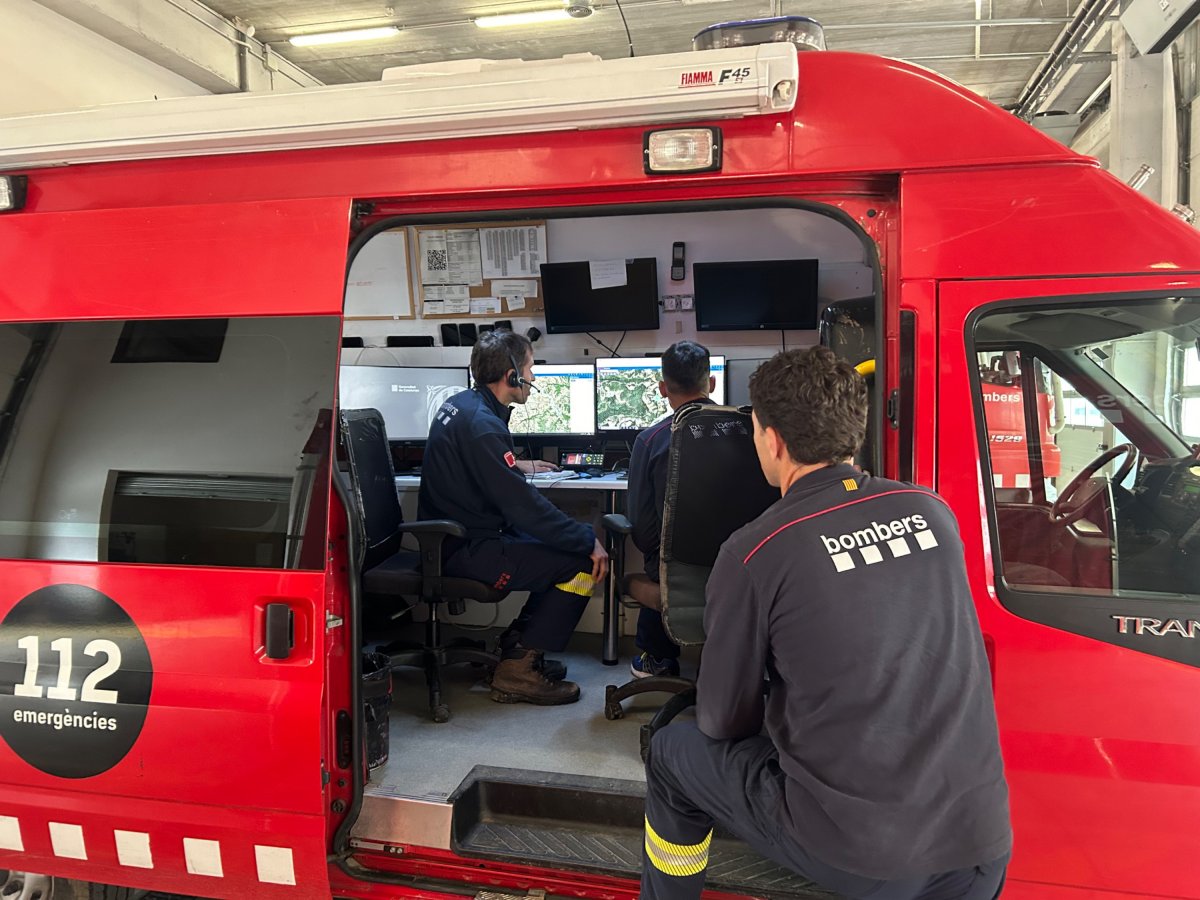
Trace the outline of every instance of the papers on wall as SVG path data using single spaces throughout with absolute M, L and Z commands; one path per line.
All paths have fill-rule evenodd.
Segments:
M 479 297 L 470 299 L 469 306 L 471 314 L 494 314 L 500 311 L 498 298 L 494 297 Z
M 546 236 L 544 224 L 511 227 L 479 228 L 482 257 L 482 274 L 484 278 L 540 277 L 540 265 L 545 259 Z
M 457 315 L 468 314 L 471 310 L 471 300 L 467 285 L 428 285 L 423 285 L 424 303 L 423 311 L 424 315 Z
M 478 229 L 430 229 L 419 232 L 420 264 L 420 279 L 422 284 L 430 285 L 445 284 L 482 285 L 479 233 Z
M 491 291 L 506 304 L 509 311 L 516 311 L 523 310 L 526 305 L 526 298 L 537 297 L 537 282 L 529 280 L 492 279 L 491 284 Z
M 625 259 L 610 259 L 608 260 L 589 260 L 589 266 L 592 289 L 626 286 L 627 282 L 627 272 Z

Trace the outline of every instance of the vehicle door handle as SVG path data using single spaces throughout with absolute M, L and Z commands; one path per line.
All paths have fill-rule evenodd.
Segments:
M 276 602 L 265 605 L 265 653 L 267 658 L 279 660 L 286 659 L 295 645 L 295 617 L 293 611 L 287 603 Z

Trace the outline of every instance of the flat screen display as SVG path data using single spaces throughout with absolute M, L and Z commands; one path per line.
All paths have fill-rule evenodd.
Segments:
M 398 441 L 423 441 L 427 438 L 431 421 L 443 402 L 469 387 L 468 369 L 455 367 L 432 367 L 340 366 L 339 401 L 342 409 L 375 408 L 383 415 L 388 439 Z
M 606 286 L 608 273 L 595 270 L 588 261 L 549 263 L 540 266 L 547 333 L 554 334 L 605 331 L 656 330 L 659 326 L 659 301 L 656 258 L 625 259 L 625 284 Z
M 734 330 L 811 330 L 817 328 L 819 305 L 817 290 L 818 261 L 814 259 L 698 262 L 693 265 L 694 295 L 697 329 L 701 331 Z
M 659 392 L 658 385 L 661 380 L 661 359 L 657 357 L 629 357 L 625 358 L 601 358 L 596 360 L 596 401 L 597 405 L 596 426 L 598 431 L 615 431 L 638 430 L 648 427 L 666 416 L 671 411 L 668 402 Z M 710 398 L 716 403 L 725 403 L 725 356 L 711 355 L 710 360 L 710 373 L 716 383 Z
M 541 364 L 532 367 L 536 390 L 530 390 L 528 402 L 513 406 L 509 426 L 512 434 L 529 435 L 593 435 L 595 428 L 595 368 L 590 365 L 563 365 Z
M 726 366 L 728 403 L 733 406 L 744 406 L 750 404 L 749 385 L 750 377 L 767 358 L 754 358 L 750 359 L 728 359 Z

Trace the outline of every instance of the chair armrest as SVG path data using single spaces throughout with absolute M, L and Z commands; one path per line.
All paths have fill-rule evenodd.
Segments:
M 444 541 L 447 537 L 466 538 L 467 534 L 466 528 L 462 524 L 452 520 L 425 520 L 403 523 L 397 530 L 397 534 L 409 533 L 416 536 L 421 557 L 421 569 L 424 584 L 422 596 L 431 596 L 433 592 L 434 580 L 442 576 L 442 549 Z
M 438 534 L 460 538 L 465 538 L 467 534 L 465 527 L 461 523 L 451 520 L 441 519 L 443 520 L 424 520 L 404 523 L 396 530 L 400 533 L 411 533 L 419 536 L 426 534 Z
M 629 519 L 623 514 L 605 514 L 601 520 L 602 524 L 606 531 L 618 533 L 624 535 L 629 535 L 632 531 L 632 525 Z

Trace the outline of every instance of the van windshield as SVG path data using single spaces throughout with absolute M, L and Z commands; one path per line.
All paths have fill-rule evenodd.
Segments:
M 267 568 L 322 568 L 339 322 L 335 316 L 0 324 L 0 396 L 6 397 L 0 424 L 0 558 Z

